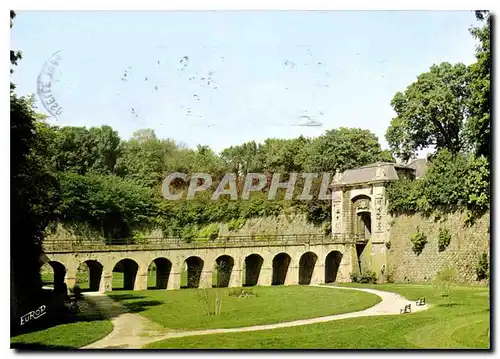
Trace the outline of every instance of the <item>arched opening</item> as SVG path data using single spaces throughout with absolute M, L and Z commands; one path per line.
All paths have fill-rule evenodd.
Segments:
M 310 285 L 311 281 L 317 259 L 318 258 L 316 254 L 312 252 L 305 252 L 301 257 L 299 263 L 299 285 Z
M 337 251 L 331 251 L 327 256 L 325 260 L 325 283 L 332 283 L 336 281 L 339 267 L 343 256 L 341 252 Z
M 272 285 L 281 285 L 285 284 L 285 280 L 291 260 L 290 256 L 285 253 L 280 253 L 275 256 L 273 260 L 273 274 Z
M 218 288 L 223 287 L 228 287 L 230 282 L 231 275 L 234 264 L 234 259 L 227 255 L 222 255 L 216 259 L 215 268 L 216 275 L 215 280 L 214 286 Z
M 182 287 L 189 288 L 198 288 L 200 283 L 201 276 L 203 269 L 204 263 L 202 259 L 193 255 L 185 260 L 185 271 L 186 275 L 185 280 L 185 285 Z
M 366 195 L 358 195 L 352 199 L 352 206 L 354 223 L 352 225 L 353 232 L 359 240 L 370 238 L 372 229 L 371 220 L 371 198 Z
M 148 268 L 148 289 L 167 289 L 168 285 L 168 282 L 172 266 L 172 262 L 167 259 L 162 257 L 153 260 L 150 264 Z
M 54 288 L 54 291 L 59 291 L 67 287 L 64 282 L 66 273 L 66 268 L 62 263 L 55 261 L 48 261 L 42 265 L 41 270 L 41 274 L 42 284 L 45 286 Z
M 371 217 L 370 212 L 358 212 L 357 215 L 357 227 L 358 227 L 356 232 L 363 238 L 369 238 L 371 235 Z
M 257 285 L 262 265 L 263 265 L 263 259 L 260 255 L 256 254 L 251 254 L 245 258 L 245 281 L 244 286 L 253 286 Z
M 79 264 L 76 275 L 76 285 L 78 285 L 82 291 L 99 291 L 100 284 L 103 268 L 102 264 L 95 260 L 88 260 Z
M 115 266 L 113 270 L 112 287 L 113 290 L 133 290 L 134 288 L 137 273 L 138 269 L 138 264 L 134 260 L 130 259 L 121 259 Z

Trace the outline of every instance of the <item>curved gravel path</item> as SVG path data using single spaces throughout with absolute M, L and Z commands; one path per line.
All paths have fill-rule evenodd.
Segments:
M 381 297 L 381 301 L 373 307 L 360 311 L 314 318 L 272 324 L 235 328 L 216 329 L 185 331 L 167 329 L 137 314 L 129 313 L 118 303 L 103 294 L 91 293 L 86 294 L 86 298 L 95 304 L 110 317 L 114 317 L 112 321 L 114 328 L 110 334 L 102 339 L 80 349 L 137 349 L 147 344 L 161 340 L 189 336 L 266 330 L 280 328 L 304 325 L 365 316 L 388 315 L 400 314 L 400 309 L 407 304 L 412 304 L 412 312 L 420 311 L 428 309 L 428 305 L 415 307 L 415 302 L 410 301 L 398 294 L 374 289 L 343 287 L 319 285 L 312 285 L 324 288 L 330 288 L 346 290 L 356 290 L 371 293 Z

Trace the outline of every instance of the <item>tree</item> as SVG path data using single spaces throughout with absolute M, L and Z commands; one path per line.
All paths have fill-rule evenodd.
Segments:
M 36 308 L 41 304 L 41 284 L 39 259 L 41 254 L 41 245 L 46 227 L 53 218 L 54 210 L 58 200 L 58 184 L 48 165 L 46 149 L 39 133 L 36 122 L 38 116 L 34 110 L 32 97 L 18 97 L 13 91 L 15 86 L 11 85 L 10 102 L 10 151 L 11 155 L 10 222 L 11 237 L 10 242 L 11 334 L 18 332 L 20 316 Z M 21 57 L 19 52 L 11 50 L 11 63 L 14 67 Z M 11 26 L 15 13 L 11 10 Z
M 55 165 L 58 171 L 70 171 L 75 173 L 84 174 L 90 171 L 98 173 L 113 173 L 116 162 L 119 155 L 119 149 L 120 139 L 117 132 L 107 125 L 100 127 L 93 127 L 89 129 L 85 127 L 75 127 L 67 126 L 59 128 L 53 126 L 52 130 L 56 133 L 55 139 L 57 150 L 55 157 Z
M 294 139 L 278 139 L 274 138 L 266 139 L 263 144 L 259 146 L 259 154 L 265 170 L 271 173 L 278 173 L 302 172 L 302 165 L 298 159 L 298 155 L 308 143 L 308 140 L 302 136 L 299 137 Z
M 92 157 L 90 169 L 92 171 L 100 173 L 113 173 L 119 154 L 120 137 L 117 132 L 113 130 L 110 126 L 105 125 L 103 126 L 90 128 L 89 132 L 92 145 Z
M 56 144 L 58 150 L 55 161 L 57 170 L 60 171 L 69 171 L 80 174 L 86 173 L 92 165 L 93 145 L 89 131 L 84 127 L 73 127 L 67 126 L 56 130 L 57 135 Z
M 398 91 L 391 102 L 393 108 L 397 115 L 391 122 L 386 134 L 386 138 L 394 155 L 406 161 L 414 157 L 416 151 L 432 146 L 438 149 L 447 149 L 453 153 L 457 153 L 464 148 L 464 125 L 468 111 L 467 106 L 469 99 L 469 92 L 466 81 L 467 69 L 462 63 L 452 65 L 446 62 L 439 64 L 431 66 L 430 71 L 418 76 L 417 81 L 408 86 L 404 93 Z
M 99 232 L 106 238 L 123 238 L 128 237 L 137 231 L 155 226 L 158 213 L 157 198 L 156 200 L 151 189 L 140 185 L 134 181 L 107 174 L 88 173 L 84 175 L 63 171 L 60 175 L 61 195 L 61 203 L 57 210 L 59 221 L 69 225 L 75 222 L 86 223 Z
M 379 161 L 382 153 L 380 145 L 376 136 L 368 130 L 340 127 L 342 128 L 329 130 L 322 135 L 310 141 L 298 155 L 305 171 L 312 172 L 328 172 L 333 173 L 339 168 L 341 171 Z
M 490 99 L 491 51 L 490 36 L 490 13 L 482 10 L 475 13 L 478 20 L 485 21 L 485 25 L 482 28 L 474 27 L 470 29 L 471 34 L 479 41 L 475 54 L 477 61 L 468 67 L 468 80 L 470 84 L 471 95 L 469 101 L 469 105 L 470 117 L 467 123 L 467 132 L 470 144 L 478 156 L 484 155 L 490 160 L 491 154 L 491 143 L 490 112 L 491 108 Z
M 117 159 L 116 168 L 116 173 L 122 176 L 136 181 L 141 184 L 151 187 L 161 183 L 166 165 L 166 158 L 168 154 L 172 152 L 174 148 L 171 142 L 162 141 L 157 138 L 153 130 L 148 129 L 146 130 L 140 130 L 135 132 L 130 140 L 121 143 L 120 148 L 121 156 Z
M 250 141 L 237 146 L 232 146 L 226 149 L 221 152 L 221 157 L 224 162 L 226 167 L 232 172 L 241 174 L 245 177 L 247 173 L 256 172 L 260 172 L 262 169 L 262 165 L 259 156 L 259 148 L 255 142 L 256 141 Z

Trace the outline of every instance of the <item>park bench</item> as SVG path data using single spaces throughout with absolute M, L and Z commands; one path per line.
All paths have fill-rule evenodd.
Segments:
M 404 309 L 400 309 L 400 314 L 411 313 L 411 304 L 406 304 L 408 305 L 405 305 Z
M 422 306 L 425 305 L 425 297 L 423 297 L 421 298 L 416 301 L 416 305 L 418 306 Z

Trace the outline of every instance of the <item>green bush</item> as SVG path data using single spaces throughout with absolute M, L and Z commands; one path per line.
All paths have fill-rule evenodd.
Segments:
M 487 253 L 482 253 L 479 259 L 476 267 L 476 271 L 477 281 L 483 280 L 489 278 L 489 264 L 488 257 Z
M 215 223 L 212 223 L 200 229 L 197 236 L 200 238 L 205 238 L 211 241 L 217 239 L 219 232 L 219 225 Z
M 469 214 L 465 224 L 470 224 L 490 208 L 490 168 L 487 160 L 484 156 L 477 157 L 460 153 L 453 154 L 444 149 L 434 154 L 423 178 L 415 180 L 403 179 L 393 182 L 387 187 L 388 209 L 391 214 L 408 214 L 421 213 L 428 215 L 436 212 L 449 213 L 457 211 L 464 211 Z
M 412 248 L 413 251 L 417 256 L 420 255 L 424 248 L 427 243 L 427 237 L 424 233 L 420 231 L 419 227 L 417 227 L 417 232 L 414 233 L 411 237 L 411 241 L 413 245 Z
M 451 235 L 448 229 L 444 228 L 442 228 L 439 230 L 438 241 L 438 251 L 441 252 L 445 250 L 448 246 L 450 243 L 451 239 Z
M 351 281 L 351 282 L 358 283 L 369 283 L 376 284 L 377 282 L 377 277 L 376 273 L 371 271 L 370 271 L 365 272 L 360 274 L 356 272 L 351 273 L 350 277 Z
M 232 231 L 236 231 L 242 228 L 246 222 L 247 221 L 243 218 L 234 218 L 236 219 L 232 219 L 227 223 L 228 229 L 228 230 Z

